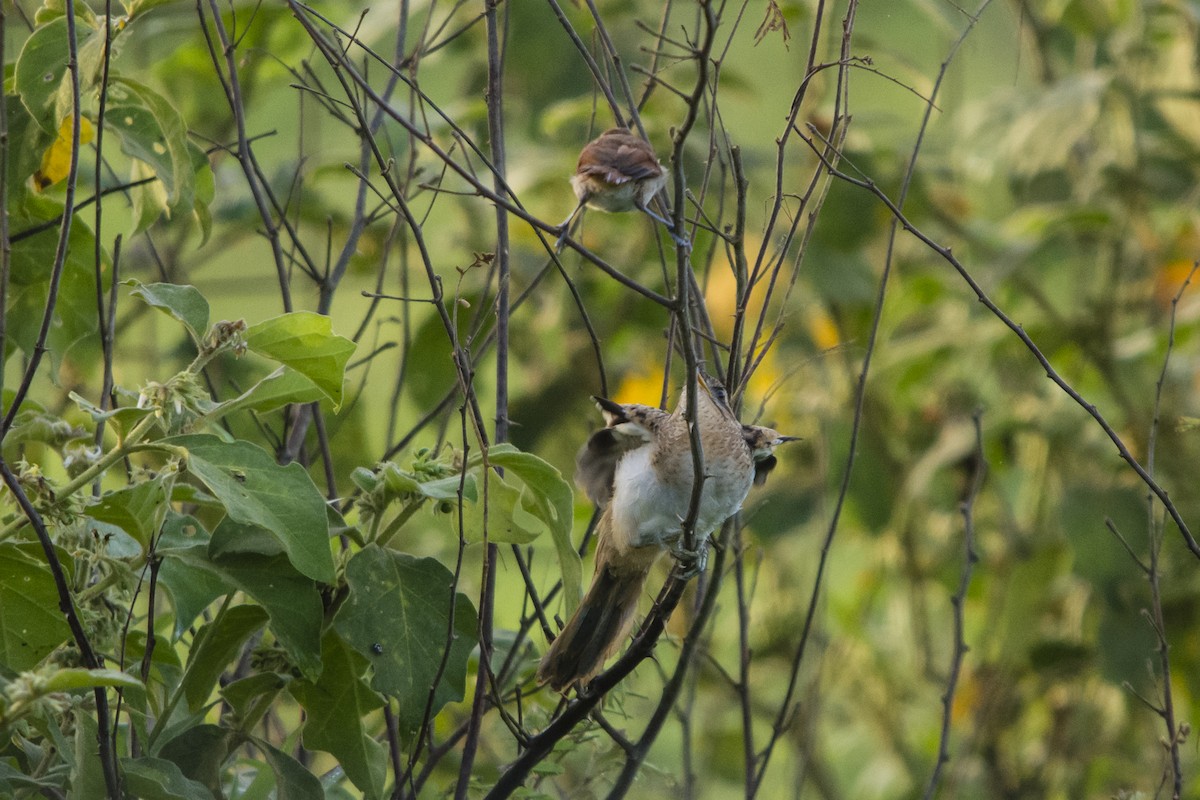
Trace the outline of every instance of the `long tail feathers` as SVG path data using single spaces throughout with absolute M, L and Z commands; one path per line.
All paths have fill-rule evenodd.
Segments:
M 554 641 L 540 663 L 537 679 L 541 683 L 548 683 L 557 692 L 579 682 L 585 682 L 600 672 L 607 658 L 619 648 L 629 632 L 648 571 L 635 570 L 616 573 L 604 565 L 596 574 L 589 590 L 574 615 Z

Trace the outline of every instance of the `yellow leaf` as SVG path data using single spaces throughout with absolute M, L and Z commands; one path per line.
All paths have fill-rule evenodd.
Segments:
M 69 172 L 72 147 L 73 118 L 69 116 L 63 119 L 54 142 L 43 154 L 41 166 L 32 177 L 33 187 L 39 192 L 67 177 Z M 94 127 L 89 119 L 85 117 L 80 119 L 80 145 L 89 144 L 94 138 Z

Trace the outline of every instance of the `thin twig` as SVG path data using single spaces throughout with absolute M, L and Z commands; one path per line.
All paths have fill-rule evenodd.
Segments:
M 954 700 L 964 658 L 969 649 L 965 641 L 964 610 L 973 569 L 979 558 L 975 550 L 974 506 L 987 472 L 987 464 L 984 456 L 981 423 L 982 410 L 977 410 L 973 416 L 975 432 L 974 468 L 972 480 L 966 497 L 959 508 L 964 522 L 963 559 L 958 587 L 952 598 L 954 647 L 945 691 L 942 697 L 943 712 L 937 759 L 924 794 L 925 800 L 932 800 L 936 793 L 943 767 L 949 760 L 949 740 Z

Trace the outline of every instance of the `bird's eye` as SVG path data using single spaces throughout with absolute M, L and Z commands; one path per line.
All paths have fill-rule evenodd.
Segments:
M 713 387 L 712 393 L 715 400 L 719 403 L 724 405 L 728 403 L 728 395 L 726 390 L 723 386 L 717 385 Z

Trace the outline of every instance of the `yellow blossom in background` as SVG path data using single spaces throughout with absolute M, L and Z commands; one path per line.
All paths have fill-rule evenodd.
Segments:
M 656 365 L 649 359 L 639 364 L 637 368 L 626 375 L 619 385 L 614 395 L 611 399 L 619 403 L 636 403 L 653 406 L 658 404 L 662 390 L 662 378 L 661 365 Z M 670 397 L 667 404 L 671 403 Z
M 1173 300 L 1193 270 L 1194 262 L 1187 259 L 1179 259 L 1164 264 L 1155 272 L 1154 297 L 1157 305 L 1165 310 L 1169 310 Z M 1193 284 L 1197 276 L 1192 276 Z
M 813 305 L 806 313 L 805 324 L 813 343 L 819 351 L 831 350 L 841 344 L 840 334 L 837 326 L 832 317 L 823 306 Z
M 727 341 L 732 336 L 737 307 L 737 283 L 732 264 L 726 259 L 714 262 L 705 286 L 705 301 L 717 336 Z M 768 280 L 760 280 L 753 289 L 746 307 L 747 315 L 747 326 L 760 313 L 768 284 Z M 746 246 L 747 258 L 751 258 L 761 245 L 760 241 L 747 237 Z
M 68 116 L 64 118 L 60 125 L 56 139 L 48 149 L 44 152 L 40 168 L 32 176 L 33 187 L 39 192 L 67 177 L 70 166 L 73 126 L 72 117 Z M 80 120 L 80 145 L 85 145 L 93 141 L 95 133 L 94 127 L 90 120 L 83 116 Z

